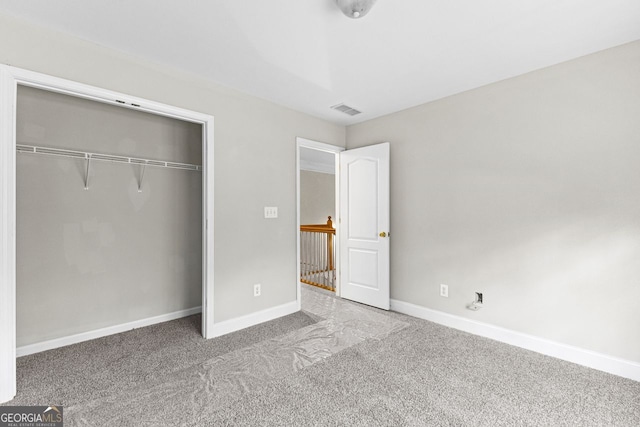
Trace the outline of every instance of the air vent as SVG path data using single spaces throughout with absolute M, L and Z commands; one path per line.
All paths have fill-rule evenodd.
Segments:
M 361 113 L 362 112 L 358 110 L 342 103 L 343 104 L 339 104 L 329 107 L 331 108 L 344 113 L 351 116 L 354 116 Z

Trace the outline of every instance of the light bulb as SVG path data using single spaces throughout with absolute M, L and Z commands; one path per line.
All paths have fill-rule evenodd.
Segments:
M 355 19 L 361 18 L 367 15 L 376 0 L 334 0 L 338 6 L 346 16 L 350 18 Z

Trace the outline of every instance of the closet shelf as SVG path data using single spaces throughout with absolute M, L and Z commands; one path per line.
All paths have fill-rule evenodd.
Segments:
M 132 164 L 144 166 L 151 166 L 187 170 L 198 171 L 202 171 L 202 166 L 191 164 L 130 157 L 78 151 L 54 148 L 17 144 L 15 149 L 19 153 L 25 153 L 49 155 L 89 160 L 93 160 Z

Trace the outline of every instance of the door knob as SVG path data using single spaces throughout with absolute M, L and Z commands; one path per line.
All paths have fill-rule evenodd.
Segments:
M 387 233 L 383 231 L 384 232 L 381 232 L 380 231 L 379 236 L 385 238 L 383 237 L 387 237 Z

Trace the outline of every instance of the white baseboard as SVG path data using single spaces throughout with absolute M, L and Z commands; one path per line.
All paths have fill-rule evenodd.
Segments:
M 108 327 L 86 332 L 41 342 L 16 348 L 16 356 L 20 357 L 44 351 L 94 339 L 156 324 L 196 314 L 201 312 L 201 307 L 194 307 L 192 308 L 178 311 L 166 314 Z
M 214 324 L 211 337 L 217 337 L 268 321 L 294 313 L 299 311 L 297 300 L 292 302 L 239 317 Z
M 634 380 L 640 382 L 640 363 L 635 362 L 552 341 L 538 337 L 457 316 L 405 302 L 391 299 L 391 310 L 460 330 L 533 351 L 567 361 Z

